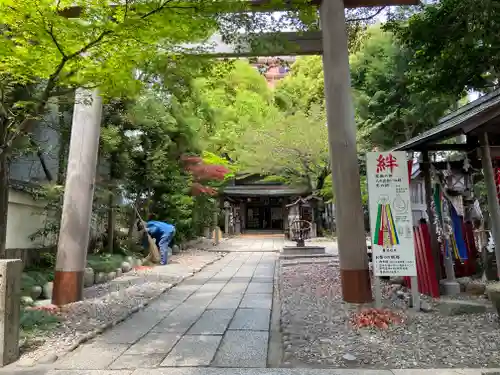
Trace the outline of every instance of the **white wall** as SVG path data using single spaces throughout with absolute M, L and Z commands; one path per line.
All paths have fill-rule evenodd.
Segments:
M 22 249 L 37 248 L 49 245 L 38 242 L 31 241 L 29 237 L 35 232 L 45 226 L 46 215 L 44 214 L 43 203 L 34 201 L 29 194 L 11 189 L 9 193 L 9 201 L 7 227 L 6 249 Z

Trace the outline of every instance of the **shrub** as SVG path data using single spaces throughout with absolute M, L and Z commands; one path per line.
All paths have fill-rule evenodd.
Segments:
M 87 259 L 87 263 L 88 267 L 92 268 L 96 272 L 101 272 L 105 273 L 112 272 L 121 267 L 121 265 L 124 259 L 122 255 L 116 254 L 91 254 L 93 255 L 88 255 Z
M 60 317 L 57 316 L 45 311 L 32 309 L 22 309 L 20 319 L 20 326 L 22 331 L 26 332 L 30 332 L 42 330 L 49 330 L 53 328 L 58 325 L 60 321 Z
M 21 292 L 23 296 L 29 296 L 31 293 L 32 288 L 39 285 L 35 279 L 33 277 L 26 273 L 22 273 L 21 278 Z

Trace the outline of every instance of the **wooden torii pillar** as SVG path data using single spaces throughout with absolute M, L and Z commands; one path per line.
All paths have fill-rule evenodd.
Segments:
M 356 143 L 356 127 L 354 117 L 354 111 L 351 94 L 348 43 L 343 0 L 324 0 L 320 6 L 320 12 L 323 46 L 323 62 L 329 145 L 331 158 L 332 174 L 336 204 L 336 218 L 342 289 L 344 301 L 352 303 L 367 303 L 372 301 L 372 296 L 363 215 L 360 185 L 360 179 Z M 417 3 L 403 0 L 366 0 L 361 6 L 378 6 Z
M 266 12 L 304 8 L 310 6 L 319 5 L 321 21 L 326 105 L 330 154 L 336 204 L 338 238 L 343 300 L 352 303 L 366 303 L 372 301 L 361 197 L 359 171 L 356 147 L 356 128 L 351 94 L 346 27 L 345 22 L 344 8 L 371 7 L 398 5 L 417 5 L 419 0 L 325 0 L 321 1 L 287 0 L 280 1 L 266 0 L 255 0 L 241 3 L 241 7 L 237 9 L 234 2 L 228 4 L 228 13 L 245 11 Z M 88 233 L 90 224 L 88 208 L 91 206 L 93 194 L 89 193 L 82 199 L 70 202 L 66 197 L 63 212 L 65 226 L 68 230 L 68 241 L 60 241 L 58 252 L 64 247 L 66 253 L 70 252 L 71 256 L 62 255 L 57 258 L 55 286 L 57 304 L 67 303 L 80 300 L 84 266 L 87 250 L 83 241 L 76 241 L 72 233 Z M 86 154 L 86 160 L 77 159 L 75 152 L 70 152 L 70 159 L 68 163 L 78 168 L 75 177 L 79 179 L 90 178 L 80 166 L 95 164 L 97 149 L 94 156 L 91 151 Z M 61 17 L 78 18 L 83 10 L 79 7 L 72 7 L 60 11 Z M 65 194 L 69 197 L 79 195 L 79 183 L 66 186 Z M 93 109 L 86 108 L 88 118 L 97 119 L 101 108 L 96 104 Z M 69 213 L 82 211 L 87 213 L 85 219 Z M 95 131 L 81 136 L 95 138 Z M 277 55 L 272 51 L 268 51 L 268 56 Z M 75 244 L 73 248 L 67 248 L 69 243 Z M 300 49 L 293 53 L 300 55 Z M 243 55 L 250 56 L 251 52 Z M 94 182 L 88 181 L 89 186 Z M 281 50 L 277 53 L 286 53 Z

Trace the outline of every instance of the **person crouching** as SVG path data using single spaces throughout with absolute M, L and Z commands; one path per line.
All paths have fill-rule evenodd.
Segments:
M 148 221 L 146 224 L 146 228 L 143 228 L 142 222 L 138 220 L 137 224 L 137 228 L 142 235 L 142 243 L 144 248 L 148 249 L 149 245 L 145 230 L 149 233 L 149 234 L 155 241 L 157 247 L 158 247 L 160 255 L 160 264 L 164 265 L 168 263 L 169 248 L 175 234 L 175 226 L 165 222 L 155 221 Z

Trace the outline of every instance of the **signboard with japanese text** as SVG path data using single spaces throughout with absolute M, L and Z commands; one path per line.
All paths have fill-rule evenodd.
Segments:
M 374 276 L 407 276 L 412 277 L 417 276 L 411 205 L 410 199 L 408 165 L 405 152 L 369 152 L 367 156 L 367 176 L 373 263 Z

